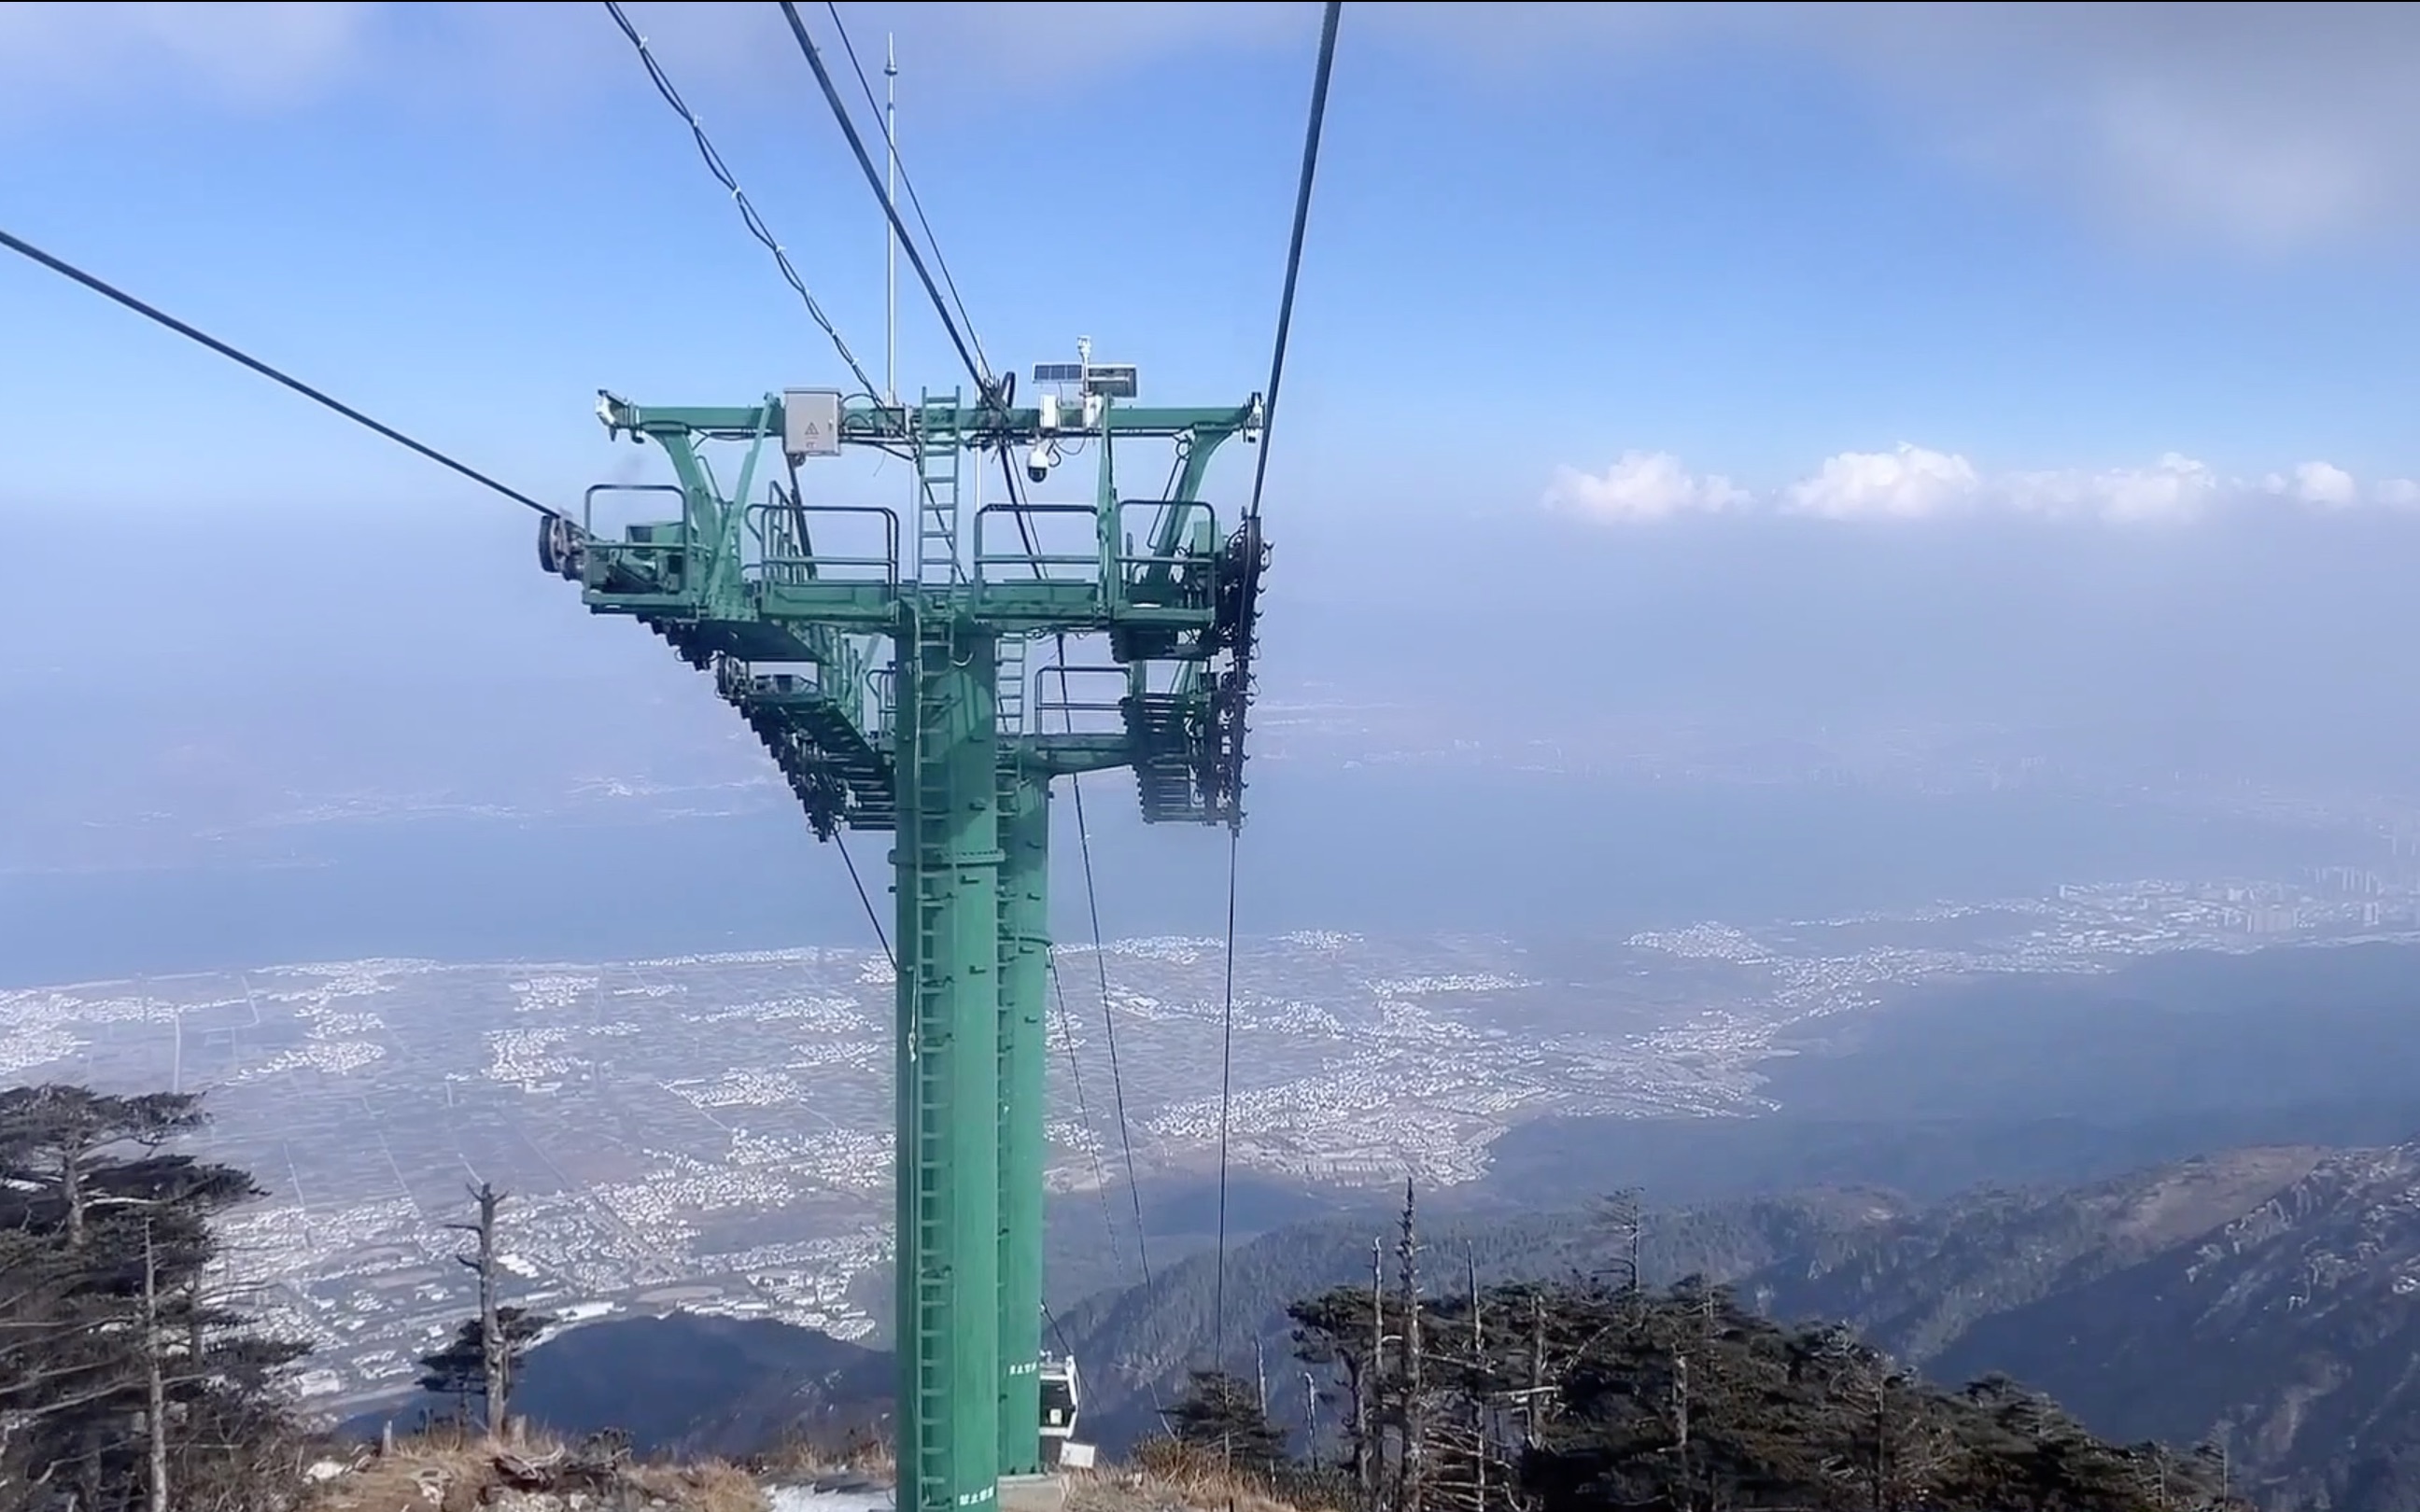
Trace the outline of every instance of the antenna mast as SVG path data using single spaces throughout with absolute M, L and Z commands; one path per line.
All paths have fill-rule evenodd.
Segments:
M 896 75 L 895 34 L 886 34 L 886 85 L 885 131 L 887 150 L 886 198 L 892 212 L 886 216 L 886 342 L 885 401 L 895 406 L 897 402 L 895 379 L 896 329 L 896 188 L 898 157 L 896 138 Z

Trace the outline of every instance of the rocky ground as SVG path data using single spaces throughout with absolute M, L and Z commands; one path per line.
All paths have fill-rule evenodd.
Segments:
M 519 1444 L 509 1448 L 441 1435 L 399 1441 L 390 1449 L 365 1449 L 349 1461 L 321 1460 L 305 1472 L 315 1486 L 305 1506 L 312 1512 L 772 1512 L 772 1499 L 753 1474 L 721 1461 L 674 1466 L 633 1463 L 611 1445 Z
M 876 1475 L 800 1465 L 753 1470 L 717 1460 L 680 1465 L 636 1463 L 608 1441 L 576 1446 L 539 1441 L 502 1448 L 492 1443 L 443 1434 L 397 1441 L 392 1447 L 362 1450 L 349 1459 L 320 1459 L 305 1472 L 312 1488 L 302 1512 L 882 1512 L 892 1504 L 890 1486 Z M 1302 1512 L 1261 1487 L 1180 1467 L 1146 1471 L 1115 1467 L 1069 1473 L 1065 1512 Z

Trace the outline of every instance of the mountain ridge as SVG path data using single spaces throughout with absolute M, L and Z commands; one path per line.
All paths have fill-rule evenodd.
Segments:
M 2055 1398 L 2092 1431 L 2117 1442 L 2224 1443 L 2241 1485 L 2271 1506 L 2420 1512 L 2420 1140 L 2352 1150 L 2279 1144 L 2214 1152 L 2073 1186 L 1983 1186 L 1930 1204 L 1870 1186 L 1844 1185 L 1646 1214 L 1637 1237 L 1641 1274 L 1655 1286 L 1702 1277 L 1776 1320 L 1837 1322 L 1947 1388 L 2000 1377 Z M 1159 1428 L 1159 1411 L 1209 1359 L 1219 1285 L 1216 1256 L 1196 1253 L 1156 1269 L 1151 1285 L 1101 1293 L 1056 1316 L 1053 1345 L 1076 1352 L 1088 1382 L 1082 1435 L 1115 1452 Z M 1230 1250 L 1224 1273 L 1229 1368 L 1251 1371 L 1259 1346 L 1272 1420 L 1283 1427 L 1309 1415 L 1302 1373 L 1292 1366 L 1292 1303 L 1371 1283 L 1373 1259 L 1394 1286 L 1393 1217 L 1375 1210 L 1277 1228 Z M 685 1416 L 658 1441 L 691 1452 L 745 1453 L 754 1440 L 875 1427 L 889 1391 L 889 1358 L 864 1350 L 767 1351 L 725 1340 L 735 1374 L 679 1392 Z M 1600 1210 L 1450 1212 L 1430 1222 L 1414 1211 L 1425 1292 L 1452 1297 L 1471 1284 L 1580 1279 L 1617 1269 L 1628 1239 Z M 547 1355 L 586 1336 L 587 1375 L 617 1374 L 615 1330 L 644 1330 L 643 1319 L 588 1325 L 532 1352 L 532 1415 L 545 1420 Z M 779 1324 L 714 1319 L 703 1333 L 738 1336 Z M 607 1423 L 551 1421 L 567 1433 Z

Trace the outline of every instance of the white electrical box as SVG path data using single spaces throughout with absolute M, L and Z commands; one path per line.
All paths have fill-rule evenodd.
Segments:
M 783 392 L 784 453 L 793 459 L 813 456 L 835 456 L 841 455 L 841 417 L 843 393 L 839 390 L 813 389 L 792 389 Z

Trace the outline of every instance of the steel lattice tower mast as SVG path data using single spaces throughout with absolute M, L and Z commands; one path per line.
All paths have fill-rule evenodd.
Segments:
M 901 1512 L 954 1512 L 994 1503 L 1001 1478 L 1039 1473 L 1049 795 L 1056 776 L 1132 767 L 1145 819 L 1237 825 L 1258 582 L 1267 556 L 1253 517 L 1228 534 L 1198 494 L 1212 455 L 1231 437 L 1259 440 L 1261 397 L 1230 409 L 1155 409 L 1118 403 L 1134 393 L 1134 370 L 1087 362 L 1037 367 L 1036 383 L 1061 386 L 1033 409 L 928 392 L 912 407 L 799 389 L 740 408 L 644 409 L 604 394 L 597 410 L 610 434 L 660 446 L 677 483 L 624 490 L 677 499 L 677 516 L 597 533 L 592 487 L 578 524 L 555 516 L 541 523 L 540 564 L 579 583 L 591 611 L 635 616 L 716 683 L 765 744 L 821 839 L 849 828 L 895 834 L 897 1458 Z M 980 503 L 977 481 L 985 454 L 1055 460 L 1062 441 L 1094 448 L 1099 475 L 1092 504 Z M 812 502 L 799 464 L 865 447 L 911 459 L 912 497 L 906 512 Z M 1116 490 L 1116 447 L 1157 438 L 1177 454 L 1166 497 L 1128 501 Z M 1096 668 L 1029 668 L 1029 645 L 1071 635 L 1107 637 L 1111 662 Z M 1090 517 L 1081 549 L 1038 550 L 1036 526 Z M 746 448 L 726 494 L 700 449 L 719 440 Z M 1089 702 L 1069 696 L 1068 676 L 1119 674 L 1119 696 Z M 788 486 L 757 480 L 768 442 L 787 464 Z M 855 530 L 876 546 L 833 551 Z M 1063 714 L 1066 733 L 1042 730 L 1044 713 Z

